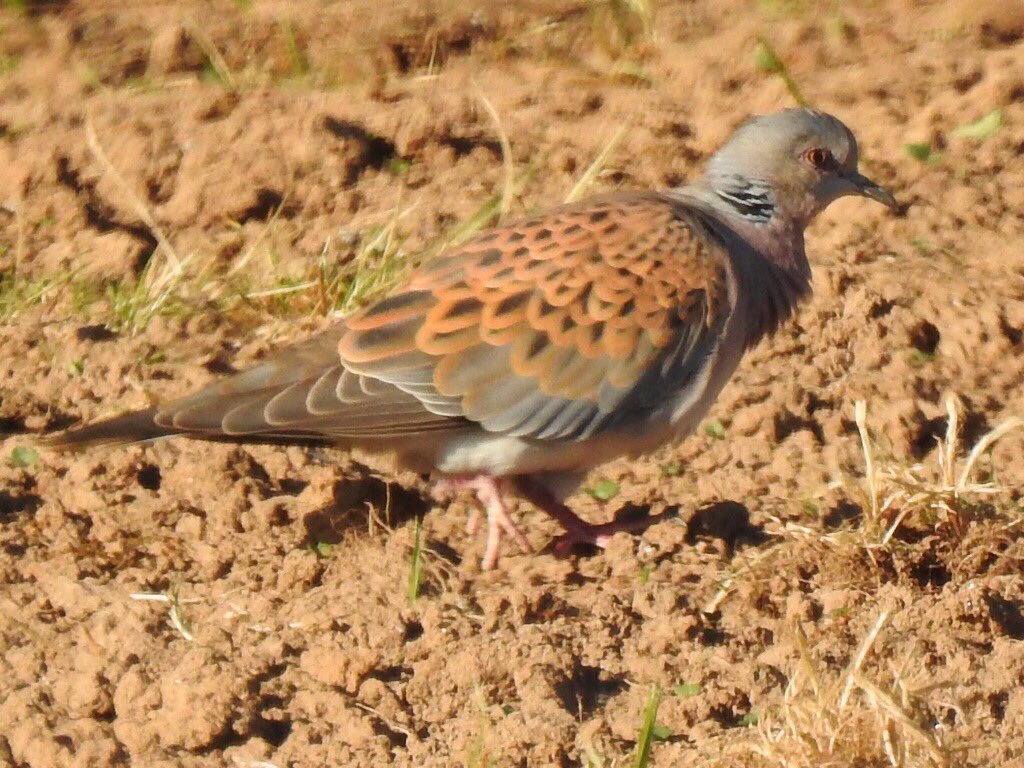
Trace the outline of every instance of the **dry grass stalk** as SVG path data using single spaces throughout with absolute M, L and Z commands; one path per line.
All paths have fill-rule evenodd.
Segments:
M 504 183 L 500 201 L 499 220 L 504 219 L 507 215 L 516 191 L 515 169 L 513 160 L 511 144 L 507 134 L 503 127 L 499 114 L 491 102 L 486 96 L 478 84 L 474 81 L 473 86 L 477 97 L 484 107 L 494 124 L 501 148 L 504 173 Z
M 856 417 L 865 459 L 865 475 L 869 500 L 865 517 L 866 532 L 882 546 L 886 545 L 908 515 L 916 514 L 932 525 L 946 524 L 962 537 L 970 511 L 982 501 L 1000 493 L 1001 489 L 995 482 L 975 479 L 977 462 L 999 439 L 1024 424 L 1020 418 L 1011 417 L 983 436 L 970 451 L 959 468 L 957 458 L 961 453 L 960 422 L 960 404 L 954 395 L 946 397 L 947 425 L 945 438 L 938 440 L 938 470 L 919 464 L 907 466 L 892 461 L 880 467 L 875 465 L 866 424 L 866 408 L 862 400 L 856 404 Z
M 616 148 L 626 133 L 626 127 L 620 126 L 595 159 L 582 175 L 567 195 L 564 202 L 571 203 L 580 199 L 594 182 L 599 174 L 603 170 L 610 155 Z
M 87 118 L 85 122 L 85 134 L 88 147 L 96 159 L 115 183 L 130 204 L 134 212 L 143 222 L 157 241 L 159 246 L 168 258 L 176 272 L 180 273 L 183 267 L 183 263 L 161 228 L 148 208 L 124 177 L 111 162 L 100 144 L 91 119 Z
M 758 724 L 758 742 L 739 746 L 769 764 L 789 768 L 838 768 L 853 765 L 890 765 L 894 768 L 949 766 L 949 755 L 931 732 L 921 724 L 919 693 L 910 688 L 898 673 L 893 673 L 891 683 L 885 688 L 861 671 L 891 613 L 884 609 L 866 634 L 845 670 L 837 675 L 819 667 L 811 653 L 805 634 L 798 625 L 793 629 L 799 656 L 780 705 L 768 711 Z
M 962 538 L 970 515 L 982 505 L 1005 491 L 996 481 L 977 479 L 977 467 L 982 456 L 986 455 L 997 441 L 1024 425 L 1024 420 L 1016 417 L 1009 418 L 981 437 L 962 461 L 959 403 L 953 395 L 946 398 L 947 426 L 945 437 L 938 439 L 936 466 L 923 463 L 903 464 L 895 460 L 877 461 L 868 431 L 865 405 L 862 400 L 856 404 L 855 413 L 865 465 L 862 490 L 865 496 L 863 524 L 854 530 L 846 529 L 824 534 L 818 529 L 776 519 L 774 532 L 784 536 L 815 540 L 838 546 L 852 538 L 868 550 L 887 546 L 898 529 L 908 517 L 915 516 L 932 526 L 944 526 Z

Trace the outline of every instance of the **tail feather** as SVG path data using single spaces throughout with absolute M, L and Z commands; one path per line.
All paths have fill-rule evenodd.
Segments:
M 43 443 L 46 447 L 59 451 L 74 450 L 101 445 L 114 446 L 148 441 L 176 434 L 176 430 L 157 425 L 155 421 L 156 407 L 116 416 L 99 422 L 68 430 L 64 432 L 44 438 Z

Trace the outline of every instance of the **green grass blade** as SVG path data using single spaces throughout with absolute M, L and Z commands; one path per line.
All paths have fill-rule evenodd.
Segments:
M 423 564 L 422 555 L 422 522 L 421 518 L 417 517 L 414 524 L 414 537 L 412 558 L 409 575 L 408 588 L 408 601 L 410 605 L 414 604 L 419 595 L 421 584 Z
M 1002 109 L 995 109 L 974 123 L 963 125 L 953 130 L 954 135 L 979 141 L 983 141 L 989 138 L 998 130 L 1002 123 Z
M 755 52 L 755 60 L 758 67 L 763 71 L 779 75 L 793 99 L 800 106 L 805 107 L 809 104 L 796 82 L 768 40 L 763 37 L 759 37 Z
M 655 738 L 656 720 L 661 698 L 661 690 L 657 687 L 653 687 L 644 710 L 642 722 L 637 742 L 637 747 L 634 759 L 631 768 L 646 768 L 650 758 L 651 746 Z

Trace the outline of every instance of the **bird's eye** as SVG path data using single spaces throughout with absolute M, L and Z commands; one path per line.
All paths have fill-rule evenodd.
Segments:
M 835 162 L 832 153 L 827 149 L 820 147 L 813 147 L 805 151 L 804 156 L 805 161 L 817 170 L 826 170 L 834 166 Z

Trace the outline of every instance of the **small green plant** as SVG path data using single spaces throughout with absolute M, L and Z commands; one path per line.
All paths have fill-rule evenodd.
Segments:
M 309 59 L 299 44 L 294 26 L 290 19 L 281 19 L 280 24 L 281 32 L 284 38 L 292 70 L 292 76 L 296 78 L 304 78 L 310 73 L 311 67 Z
M 33 449 L 22 446 L 17 446 L 12 449 L 9 461 L 10 465 L 17 468 L 27 468 L 32 466 L 37 462 L 39 457 L 37 452 Z
M 649 0 L 591 0 L 590 10 L 592 31 L 596 42 L 610 55 L 619 56 L 652 36 L 654 28 L 654 12 Z
M 725 427 L 720 420 L 714 419 L 706 423 L 704 429 L 705 434 L 708 436 L 718 440 L 723 440 L 726 436 Z
M 0 52 L 0 75 L 4 75 L 14 71 L 20 63 L 20 59 L 18 56 L 4 52 Z
M 936 250 L 936 246 L 928 238 L 922 237 L 917 237 L 910 241 L 915 250 L 924 255 L 928 255 L 934 253 Z
M 919 162 L 926 163 L 933 163 L 938 161 L 939 155 L 929 142 L 913 142 L 904 144 L 904 150 L 908 156 Z
M 0 0 L 0 7 L 20 16 L 26 14 L 30 6 L 31 0 Z
M 183 281 L 183 273 L 163 264 L 157 265 L 155 259 L 151 259 L 133 284 L 118 280 L 107 283 L 106 294 L 112 318 L 108 324 L 114 329 L 137 332 L 145 328 L 152 319 L 158 316 L 184 313 L 186 309 L 180 291 Z
M 155 348 L 145 353 L 140 360 L 141 364 L 146 366 L 155 365 L 166 362 L 167 356 L 163 350 Z
M 488 702 L 482 686 L 476 682 L 474 689 L 474 698 L 479 714 L 477 732 L 466 750 L 465 768 L 489 768 L 492 764 L 492 759 L 487 749 L 486 738 L 492 722 L 488 713 Z
M 777 18 L 789 17 L 801 12 L 805 9 L 805 0 L 758 0 L 757 4 L 760 10 L 767 15 Z
M 698 683 L 681 683 L 674 686 L 673 691 L 674 694 L 681 697 L 689 697 L 697 695 L 703 691 L 702 686 Z
M 196 600 L 185 600 L 180 597 L 180 584 L 172 583 L 167 591 L 159 593 L 134 593 L 129 595 L 130 599 L 139 601 L 163 603 L 168 605 L 168 620 L 172 627 L 188 642 L 194 642 L 191 623 L 185 615 L 183 606 L 187 602 L 200 602 Z
M 409 171 L 411 167 L 411 162 L 407 159 L 397 156 L 391 156 L 385 161 L 384 168 L 390 173 L 395 176 L 405 176 Z
M 912 366 L 919 367 L 935 360 L 936 358 L 936 353 L 918 349 L 914 349 L 910 352 L 909 359 Z
M 326 541 L 316 540 L 311 540 L 307 545 L 309 550 L 315 555 L 317 559 L 328 559 L 333 555 L 334 545 Z
M 407 254 L 401 249 L 404 239 L 397 233 L 398 215 L 385 226 L 368 232 L 352 262 L 342 270 L 327 261 L 326 248 L 322 253 L 316 278 L 321 304 L 327 312 L 347 313 L 369 300 L 384 293 L 396 283 L 408 264 Z
M 588 494 L 599 501 L 606 502 L 612 499 L 619 493 L 620 487 L 615 481 L 608 479 L 599 479 L 594 485 L 584 489 Z
M 76 72 L 81 83 L 90 91 L 96 91 L 102 89 L 104 84 L 99 72 L 92 66 L 84 62 L 81 62 L 77 65 Z
M 238 86 L 237 79 L 230 69 L 223 56 L 204 31 L 196 26 L 189 29 L 189 36 L 197 44 L 203 55 L 203 64 L 200 78 L 205 82 L 216 83 L 229 90 L 235 90 Z
M 42 302 L 48 295 L 71 279 L 71 274 L 61 277 L 44 276 L 39 278 L 29 279 L 23 278 L 12 270 L 0 272 L 0 322 L 7 322 L 20 313 L 33 306 Z

